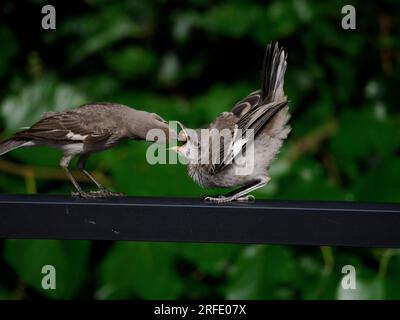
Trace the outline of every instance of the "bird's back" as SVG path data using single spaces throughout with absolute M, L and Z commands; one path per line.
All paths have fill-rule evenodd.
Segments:
M 127 115 L 131 113 L 134 109 L 125 105 L 103 102 L 98 103 L 86 104 L 76 108 L 65 112 L 69 114 L 73 117 L 79 118 L 82 125 L 89 130 L 96 132 L 106 128 L 109 128 L 115 131 L 118 131 L 118 129 L 123 129 L 123 125 L 126 121 Z
M 199 183 L 206 187 L 230 187 L 243 184 L 263 176 L 267 177 L 267 170 L 281 148 L 284 139 L 286 139 L 290 131 L 288 123 L 290 116 L 286 97 L 283 90 L 284 78 L 286 67 L 286 56 L 283 50 L 277 46 L 268 45 L 264 58 L 261 89 L 253 92 L 235 105 L 230 112 L 225 112 L 218 116 L 207 129 L 230 130 L 233 134 L 236 128 L 243 129 L 243 134 L 248 130 L 253 130 L 254 139 L 246 144 L 244 152 L 238 154 L 232 163 L 213 166 L 189 165 L 189 174 Z M 237 163 L 246 164 L 253 163 L 253 170 L 249 173 L 242 175 Z M 223 149 L 230 143 L 229 138 L 224 144 Z

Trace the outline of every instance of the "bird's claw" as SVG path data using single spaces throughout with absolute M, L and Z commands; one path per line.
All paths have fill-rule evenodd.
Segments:
M 76 192 L 71 192 L 71 195 L 74 197 L 78 197 L 86 199 L 95 198 L 97 197 L 93 194 L 93 192 L 78 191 Z
M 76 192 L 72 192 L 72 196 L 75 197 L 80 197 L 86 199 L 106 198 L 115 197 L 121 197 L 125 195 L 122 193 L 112 192 L 106 189 L 101 189 L 99 190 L 86 192 L 84 191 Z
M 215 197 L 209 196 L 205 197 L 204 200 L 209 202 L 218 203 L 225 203 L 235 201 L 243 202 L 250 201 L 254 201 L 255 199 L 256 198 L 252 195 L 248 195 L 241 197 L 235 198 L 234 196 L 230 197 L 229 197 L 221 195 Z
M 107 198 L 108 197 L 122 197 L 126 195 L 124 193 L 114 192 L 111 191 L 106 189 L 100 189 L 99 192 L 102 196 L 103 197 Z
M 235 200 L 237 201 L 248 202 L 255 201 L 255 197 L 252 195 L 245 195 L 247 196 L 240 197 Z
M 208 196 L 204 198 L 205 201 L 217 203 L 222 203 L 231 201 L 226 197 L 224 196 L 219 196 L 215 197 Z

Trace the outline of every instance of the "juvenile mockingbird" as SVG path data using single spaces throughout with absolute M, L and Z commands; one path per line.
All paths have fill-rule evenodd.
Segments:
M 28 147 L 44 145 L 59 149 L 64 153 L 59 164 L 65 171 L 77 191 L 73 194 L 86 198 L 121 196 L 122 194 L 112 192 L 103 187 L 85 168 L 86 161 L 91 154 L 108 149 L 124 139 L 139 140 L 146 140 L 146 135 L 150 129 L 161 129 L 165 136 L 160 136 L 148 141 L 153 141 L 158 138 L 158 143 L 164 143 L 170 140 L 176 140 L 177 136 L 176 132 L 168 126 L 167 122 L 156 114 L 137 110 L 124 105 L 109 103 L 96 103 L 83 105 L 75 109 L 62 112 L 46 112 L 39 121 L 26 130 L 16 133 L 14 137 L 0 144 L 0 155 L 21 147 Z M 97 187 L 99 191 L 86 192 L 81 188 L 69 170 L 69 163 L 74 156 L 79 156 L 78 169 L 90 179 Z
M 211 155 L 215 150 L 211 145 L 217 141 L 213 138 L 199 139 L 201 129 L 194 130 L 182 128 L 180 135 L 184 135 L 186 141 L 184 145 L 171 148 L 188 160 L 188 174 L 198 184 L 207 188 L 223 188 L 240 187 L 226 196 L 206 197 L 205 200 L 219 203 L 237 200 L 247 200 L 254 198 L 247 194 L 267 184 L 270 179 L 268 172 L 269 166 L 281 148 L 284 139 L 286 139 L 291 129 L 287 123 L 290 117 L 287 99 L 283 90 L 285 70 L 287 65 L 285 52 L 276 43 L 274 47 L 269 43 L 265 52 L 262 73 L 261 89 L 254 92 L 236 104 L 230 112 L 223 112 L 210 124 L 206 130 L 229 131 L 228 138 L 223 141 L 216 150 L 219 154 L 219 162 L 209 161 L 204 164 L 203 149 L 208 150 L 207 154 Z M 239 163 L 245 163 L 252 162 L 253 166 L 252 170 L 246 174 L 240 174 Z M 221 143 L 221 136 L 217 139 Z M 249 136 L 253 137 L 253 139 L 246 138 Z M 249 152 L 250 148 L 255 152 Z

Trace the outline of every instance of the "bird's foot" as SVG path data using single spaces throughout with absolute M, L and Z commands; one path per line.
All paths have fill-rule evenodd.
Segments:
M 97 198 L 99 197 L 95 195 L 93 191 L 88 192 L 82 191 L 78 191 L 76 192 L 71 192 L 71 195 L 74 197 L 88 199 Z
M 245 195 L 247 196 L 240 197 L 234 200 L 237 200 L 235 201 L 250 202 L 255 201 L 255 197 L 252 195 Z
M 124 193 L 114 192 L 111 191 L 107 189 L 103 188 L 98 191 L 102 196 L 102 197 L 106 198 L 113 197 L 124 197 L 125 195 Z
M 221 195 L 220 196 L 212 197 L 213 196 L 208 196 L 203 199 L 206 201 L 216 203 L 223 203 L 231 201 L 229 198 L 230 197 L 226 197 Z
M 208 196 L 203 199 L 206 201 L 216 203 L 225 203 L 235 201 L 243 202 L 250 201 L 254 201 L 255 199 L 256 198 L 252 195 L 248 195 L 241 197 L 236 198 L 235 196 L 229 196 L 231 197 L 220 195 L 215 197 Z
M 75 197 L 80 197 L 86 199 L 92 199 L 116 197 L 121 197 L 125 195 L 122 193 L 112 192 L 106 189 L 101 189 L 99 190 L 91 191 L 87 192 L 83 191 L 77 192 L 72 192 L 72 196 Z

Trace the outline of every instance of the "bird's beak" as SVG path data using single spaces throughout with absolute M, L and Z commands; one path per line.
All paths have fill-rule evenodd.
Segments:
M 188 134 L 185 128 L 182 123 L 181 123 L 178 121 L 176 121 L 178 125 L 179 125 L 182 130 L 184 134 L 184 141 L 187 141 L 188 139 Z
M 167 151 L 171 150 L 177 152 L 179 151 L 180 147 L 181 146 L 172 146 L 174 147 L 170 147 L 165 150 L 169 150 Z

